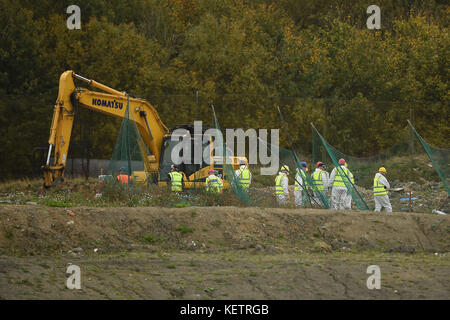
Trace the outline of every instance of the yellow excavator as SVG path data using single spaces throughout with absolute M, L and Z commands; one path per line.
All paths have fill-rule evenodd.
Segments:
M 50 130 L 49 147 L 46 163 L 43 167 L 44 175 L 44 187 L 50 187 L 57 181 L 64 180 L 64 171 L 68 157 L 69 148 L 76 107 L 80 106 L 103 114 L 119 118 L 124 118 L 128 104 L 129 116 L 135 123 L 141 138 L 139 146 L 143 157 L 144 171 L 134 171 L 131 175 L 131 180 L 143 183 L 151 183 L 166 186 L 169 180 L 168 174 L 172 165 L 171 156 L 171 151 L 178 141 L 171 141 L 172 134 L 161 120 L 155 108 L 145 100 L 132 97 L 125 92 L 121 92 L 93 80 L 88 79 L 69 70 L 64 72 L 60 77 L 58 96 L 54 107 L 53 118 Z M 203 187 L 209 170 L 214 169 L 224 177 L 224 187 L 229 187 L 226 171 L 223 170 L 223 156 L 213 156 L 213 141 L 210 137 L 210 143 L 202 148 L 209 148 L 210 154 L 210 163 L 194 164 L 193 158 L 189 165 L 183 163 L 177 167 L 183 176 L 184 188 Z M 90 91 L 84 88 L 76 88 L 74 79 L 86 82 L 91 86 L 105 92 Z M 234 170 L 238 168 L 242 161 L 247 162 L 246 157 L 230 157 L 230 162 Z M 193 125 L 178 125 L 172 130 L 182 128 L 193 132 Z M 191 137 L 193 145 L 195 139 L 201 138 L 192 133 Z

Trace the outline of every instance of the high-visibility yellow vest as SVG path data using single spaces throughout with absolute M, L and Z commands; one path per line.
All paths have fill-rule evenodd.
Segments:
M 333 186 L 340 187 L 346 187 L 345 183 L 344 182 L 343 177 L 348 181 L 347 177 L 349 178 L 352 183 L 354 183 L 354 179 L 352 173 L 346 168 L 343 169 L 343 168 L 339 166 L 340 167 L 336 167 L 336 172 L 337 170 L 333 184 Z
M 176 172 L 170 172 L 169 174 L 171 181 L 171 190 L 174 191 L 182 191 L 182 181 L 183 177 L 181 173 L 174 171 Z
M 324 191 L 324 187 L 322 177 L 323 171 L 315 171 L 313 174 L 313 179 L 314 185 L 317 189 L 319 191 Z
M 221 190 L 223 186 L 222 180 L 219 177 L 215 176 L 213 178 L 209 176 L 206 179 L 206 190 L 209 192 L 216 193 L 220 193 Z
M 376 196 L 387 195 L 387 190 L 386 190 L 384 185 L 379 182 L 379 181 L 381 178 L 381 176 L 377 176 L 379 177 L 375 177 L 374 180 L 373 190 L 374 196 Z
M 237 179 L 242 187 L 244 189 L 248 189 L 250 184 L 250 172 L 246 167 L 244 170 L 240 169 L 240 173 Z
M 295 181 L 295 186 L 294 190 L 296 191 L 301 190 L 304 188 L 306 189 L 308 185 L 307 179 L 306 177 L 306 173 L 302 170 L 301 169 L 300 173 L 302 180 L 303 188 L 301 188 L 299 183 L 296 178 Z
M 282 184 L 283 179 L 286 178 L 285 174 L 280 174 L 276 177 L 275 182 L 275 194 L 278 195 L 284 195 L 284 192 Z

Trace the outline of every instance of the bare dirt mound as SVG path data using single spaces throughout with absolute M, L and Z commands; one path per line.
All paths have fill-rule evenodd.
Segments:
M 307 209 L 301 210 L 222 207 L 159 208 L 155 207 L 135 208 L 97 208 L 81 207 L 68 209 L 28 205 L 0 205 L 0 253 L 33 255 L 66 252 L 75 248 L 86 250 L 97 249 L 103 252 L 116 252 L 137 247 L 213 251 L 231 249 L 250 249 L 278 252 L 286 250 L 301 250 L 307 252 L 342 250 L 354 248 L 380 250 L 387 252 L 448 252 L 450 248 L 450 220 L 448 216 L 412 213 L 402 213 L 344 212 Z
M 449 271 L 450 221 L 448 216 L 411 213 L 340 212 L 320 210 L 267 209 L 226 207 L 194 207 L 174 209 L 153 207 L 125 208 L 103 208 L 79 207 L 70 209 L 40 206 L 0 205 L 0 299 L 281 299 L 448 299 L 450 295 Z M 81 290 L 67 290 L 67 267 L 73 263 L 81 269 Z M 373 265 L 379 266 L 381 274 L 381 289 L 369 290 L 367 286 L 367 268 Z

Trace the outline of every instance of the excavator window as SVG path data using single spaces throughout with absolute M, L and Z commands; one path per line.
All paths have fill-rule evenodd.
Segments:
M 177 141 L 172 141 L 170 136 L 166 136 L 163 140 L 159 171 L 161 181 L 168 181 L 169 179 L 168 175 L 170 172 L 171 165 L 173 164 L 171 155 L 174 148 L 179 142 Z M 194 164 L 194 145 L 195 139 L 201 138 L 201 136 L 197 137 L 193 135 L 191 137 L 191 147 L 190 164 L 186 163 L 178 164 L 179 170 L 185 173 L 187 177 L 188 177 L 202 168 L 208 166 L 202 157 L 202 164 Z M 207 143 L 202 143 L 202 155 L 204 150 L 209 147 L 210 143 L 206 142 Z M 184 156 L 181 153 L 180 156 Z

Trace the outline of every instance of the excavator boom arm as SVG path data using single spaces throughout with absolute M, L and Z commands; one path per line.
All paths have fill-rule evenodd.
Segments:
M 49 150 L 46 163 L 44 167 L 44 185 L 49 188 L 55 180 L 63 176 L 69 148 L 71 135 L 75 113 L 74 104 L 77 104 L 82 107 L 114 117 L 125 118 L 126 109 L 129 102 L 129 118 L 135 122 L 138 130 L 144 142 L 152 153 L 154 157 L 153 162 L 159 163 L 161 146 L 164 135 L 168 132 L 167 128 L 162 122 L 153 106 L 145 100 L 130 97 L 124 92 L 118 91 L 95 81 L 87 79 L 74 73 L 73 71 L 67 71 L 62 74 L 60 78 L 58 98 L 55 104 L 52 123 L 50 130 L 49 143 Z M 74 78 L 89 83 L 90 85 L 106 92 L 104 93 L 75 88 Z M 54 154 L 54 160 L 52 164 L 50 163 L 52 151 Z

